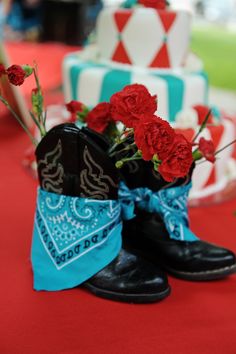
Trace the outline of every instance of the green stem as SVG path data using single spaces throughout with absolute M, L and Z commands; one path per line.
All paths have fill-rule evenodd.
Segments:
M 112 146 L 111 147 L 108 151 L 108 155 L 109 155 L 114 152 L 115 149 L 121 144 L 125 142 L 130 138 L 131 134 L 133 134 L 132 130 L 130 133 L 132 133 L 127 135 L 129 136 L 127 136 L 123 139 L 116 143 Z M 121 137 L 123 135 L 125 130 L 121 133 Z
M 113 152 L 108 155 L 111 157 L 112 157 L 117 154 L 127 151 L 128 151 L 134 147 L 135 146 L 137 145 L 134 143 L 131 144 L 120 150 L 116 151 Z
M 34 115 L 33 112 L 29 111 L 31 117 L 33 121 L 38 128 L 40 132 L 41 136 L 43 136 L 43 132 L 40 124 Z
M 38 113 L 38 120 L 41 127 L 40 132 L 42 137 L 47 134 L 46 133 L 45 120 L 43 116 L 43 108 L 41 105 L 40 109 Z M 41 87 L 38 76 L 36 70 L 35 66 L 33 69 L 33 72 L 36 84 L 37 90 L 40 94 L 42 98 L 42 96 Z
M 236 139 L 234 140 L 233 141 L 226 145 L 222 148 L 215 152 L 215 155 L 219 154 L 221 152 L 225 149 L 232 145 L 232 144 L 236 143 Z
M 37 146 L 38 142 L 37 141 L 30 132 L 26 125 L 24 124 L 20 118 L 16 113 L 14 110 L 6 100 L 0 95 L 0 100 L 7 108 L 12 114 L 17 121 L 28 135 L 30 139 L 35 146 Z
M 207 114 L 197 133 L 194 138 L 193 137 L 192 143 L 194 143 L 198 137 L 205 127 L 207 122 L 209 118 L 211 113 L 211 109 L 210 109 Z
M 121 161 L 124 163 L 136 160 L 142 160 L 142 157 L 141 156 L 137 157 L 139 156 L 135 157 L 133 157 L 122 159 Z

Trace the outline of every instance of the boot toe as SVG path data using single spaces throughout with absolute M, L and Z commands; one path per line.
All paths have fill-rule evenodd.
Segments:
M 220 247 L 213 244 L 202 241 L 198 241 L 190 243 L 186 243 L 181 246 L 175 247 L 182 250 L 185 249 L 185 252 L 176 252 L 177 258 L 175 258 L 175 262 L 173 262 L 167 267 L 170 272 L 174 275 L 183 279 L 190 280 L 209 280 L 220 279 L 232 274 L 236 272 L 236 258 L 235 254 L 231 251 L 225 248 Z
M 129 252 L 122 250 L 119 256 L 109 265 L 86 282 L 85 287 L 97 295 L 106 298 L 114 300 L 137 303 L 146 303 L 159 301 L 168 296 L 170 292 L 170 288 L 168 284 L 168 280 L 166 275 L 154 265 L 150 263 L 138 256 L 129 253 Z
M 236 257 L 234 253 L 230 250 L 211 244 L 205 243 L 206 247 L 206 251 L 203 254 L 202 258 L 208 266 L 209 267 L 213 269 L 218 269 L 235 266 L 236 262 Z
M 149 293 L 147 294 L 162 292 L 166 291 L 169 287 L 168 282 L 167 275 L 154 265 L 153 264 L 143 260 L 142 258 L 139 258 L 139 267 L 135 269 L 131 275 L 130 273 L 129 284 L 129 290 L 140 294 Z

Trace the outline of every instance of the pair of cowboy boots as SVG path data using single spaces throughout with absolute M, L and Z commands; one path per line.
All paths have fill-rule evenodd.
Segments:
M 38 192 L 32 248 L 32 261 L 35 289 L 53 291 L 82 286 L 98 296 L 119 301 L 146 303 L 162 300 L 171 293 L 167 278 L 161 267 L 179 277 L 192 280 L 208 280 L 226 276 L 235 271 L 235 256 L 231 251 L 200 241 L 189 231 L 186 210 L 187 194 L 190 186 L 187 180 L 179 180 L 172 186 L 166 184 L 157 173 L 152 172 L 150 163 L 129 164 L 122 169 L 122 179 L 107 153 L 109 145 L 103 137 L 86 128 L 80 129 L 73 124 L 62 124 L 50 130 L 37 147 L 36 153 L 40 186 Z M 122 235 L 125 248 L 122 247 Z M 150 258 L 152 262 L 146 261 Z
M 34 289 L 53 291 L 82 286 L 98 296 L 119 301 L 138 303 L 145 303 L 158 301 L 169 295 L 170 289 L 166 275 L 154 265 L 134 254 L 122 248 L 122 214 L 131 215 L 132 211 L 126 203 L 122 206 L 118 198 L 119 175 L 118 171 L 106 152 L 108 146 L 104 138 L 85 128 L 80 130 L 73 124 L 62 124 L 50 130 L 37 147 L 36 154 L 38 169 L 39 185 L 31 257 L 34 276 Z

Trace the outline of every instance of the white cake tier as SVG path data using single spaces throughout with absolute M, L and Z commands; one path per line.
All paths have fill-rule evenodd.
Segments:
M 109 8 L 102 10 L 98 18 L 97 27 L 97 41 L 100 54 L 102 58 L 117 62 L 151 68 L 173 68 L 183 66 L 188 52 L 190 35 L 191 20 L 191 16 L 188 12 L 182 11 L 174 12 L 176 11 L 162 10 L 158 11 L 151 8 L 146 8 L 139 7 L 131 9 L 125 9 Z
M 63 64 L 63 84 L 66 103 L 72 100 L 79 100 L 91 108 L 100 102 L 109 101 L 111 95 L 120 90 L 125 86 L 129 84 L 136 83 L 144 84 L 152 94 L 157 94 L 158 98 L 158 109 L 157 113 L 160 117 L 173 122 L 177 113 L 181 110 L 199 104 L 207 104 L 208 98 L 208 83 L 207 76 L 202 70 L 198 71 L 190 71 L 186 69 L 166 70 L 153 70 L 127 65 L 115 65 L 110 62 L 103 62 L 96 60 L 90 60 L 83 53 L 73 53 L 65 57 Z

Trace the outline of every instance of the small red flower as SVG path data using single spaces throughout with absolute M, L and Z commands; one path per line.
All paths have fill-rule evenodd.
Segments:
M 22 68 L 21 66 L 17 65 L 11 65 L 6 71 L 10 83 L 16 86 L 19 86 L 23 84 L 26 77 L 26 73 Z
M 78 118 L 78 113 L 82 113 L 86 108 L 86 106 L 82 103 L 78 101 L 74 100 L 73 100 L 66 104 L 66 106 L 67 110 L 71 113 L 70 122 L 76 122 Z
M 174 130 L 167 121 L 164 120 L 159 117 L 152 115 L 143 115 L 138 123 L 135 128 L 134 133 L 134 138 L 138 149 L 142 151 L 142 155 L 144 160 L 151 160 L 154 154 L 157 154 L 159 159 L 162 159 L 166 157 L 173 144 L 175 134 Z
M 31 92 L 32 95 L 37 95 L 39 93 L 39 89 L 37 88 L 33 88 Z
M 192 108 L 195 109 L 198 115 L 198 124 L 201 125 L 206 117 L 210 109 L 209 107 L 202 105 L 196 105 Z M 212 114 L 211 113 L 207 121 L 207 124 L 213 124 L 214 122 L 214 118 Z
M 89 128 L 99 133 L 103 133 L 111 121 L 112 121 L 110 109 L 110 104 L 106 102 L 101 102 L 103 103 L 100 103 L 91 110 L 88 114 L 86 120 L 88 128 Z
M 140 4 L 146 7 L 153 8 L 158 10 L 162 10 L 166 9 L 167 4 L 166 0 L 138 0 L 139 4 Z
M 116 121 L 121 121 L 126 127 L 130 128 L 134 128 L 140 119 L 140 116 L 144 114 L 154 114 L 157 109 L 157 95 L 152 96 L 144 85 L 138 84 L 132 84 L 124 87 L 122 91 L 115 93 L 111 98 L 111 110 L 112 118 Z
M 6 72 L 5 68 L 3 64 L 0 64 L 0 79 L 4 74 L 5 76 Z
M 170 150 L 168 155 L 161 163 L 158 169 L 158 171 L 161 175 L 166 181 L 171 182 L 178 178 L 187 176 L 190 170 L 191 166 L 193 162 L 192 151 L 192 146 L 182 134 L 176 134 L 174 141 L 172 145 L 172 149 Z
M 67 110 L 71 113 L 83 112 L 82 111 L 84 110 L 85 106 L 84 104 L 78 101 L 74 100 L 73 100 L 66 104 L 66 106 Z
M 199 150 L 206 159 L 207 160 L 213 163 L 214 163 L 216 159 L 215 156 L 215 148 L 212 140 L 206 140 L 205 138 L 201 137 L 199 141 Z

